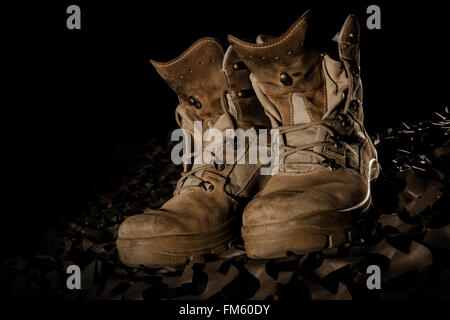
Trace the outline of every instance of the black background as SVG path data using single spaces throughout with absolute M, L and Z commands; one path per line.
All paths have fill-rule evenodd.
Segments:
M 318 45 L 324 45 L 337 32 L 349 13 L 357 14 L 362 27 L 362 73 L 366 119 L 370 133 L 401 119 L 417 119 L 425 117 L 448 103 L 448 17 L 444 6 L 431 1 L 410 2 L 358 1 L 273 1 L 269 3 L 258 1 L 127 1 L 72 1 L 22 3 L 2 12 L 2 18 L 8 18 L 2 51 L 6 54 L 6 80 L 3 89 L 7 98 L 2 104 L 5 147 L 3 159 L 8 160 L 4 167 L 6 190 L 4 204 L 2 241 L 3 253 L 13 251 L 37 237 L 42 230 L 59 216 L 76 214 L 84 205 L 84 196 L 92 187 L 120 171 L 113 163 L 119 146 L 140 143 L 161 131 L 168 132 L 175 128 L 174 114 L 177 98 L 148 62 L 150 58 L 163 61 L 176 57 L 198 38 L 205 36 L 215 36 L 225 44 L 227 34 L 249 39 L 260 33 L 280 35 L 307 9 L 313 9 L 315 31 Z M 367 7 L 370 3 L 381 6 L 382 30 L 368 30 L 365 25 Z M 66 25 L 66 7 L 75 3 L 81 7 L 81 30 L 67 30 Z

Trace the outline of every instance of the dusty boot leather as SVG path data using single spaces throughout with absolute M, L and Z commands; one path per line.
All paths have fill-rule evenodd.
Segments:
M 221 164 L 214 162 L 210 164 L 184 164 L 184 171 L 172 198 L 157 210 L 150 209 L 141 214 L 129 217 L 120 226 L 117 243 L 120 258 L 124 264 L 132 266 L 176 265 L 186 263 L 191 256 L 207 253 L 218 253 L 226 248 L 239 234 L 243 207 L 253 195 L 261 189 L 268 177 L 260 177 L 260 165 L 232 164 Z M 179 125 L 194 136 L 194 121 L 202 121 L 203 132 L 209 128 L 221 130 L 239 128 L 245 129 L 262 126 L 270 126 L 270 122 L 266 116 L 255 94 L 249 79 L 249 71 L 230 47 L 225 54 L 219 42 L 212 38 L 202 38 L 196 42 L 180 56 L 168 62 L 151 61 L 156 70 L 175 92 L 180 100 L 176 112 L 176 118 Z M 203 147 L 208 145 L 203 141 Z
M 247 206 L 244 211 L 242 233 L 248 256 L 255 258 L 266 258 L 283 256 L 288 252 L 301 253 L 339 245 L 357 236 L 366 223 L 366 217 L 371 201 L 370 182 L 378 176 L 379 170 L 376 151 L 363 125 L 362 90 L 359 74 L 359 26 L 355 16 L 349 16 L 336 38 L 339 56 L 335 61 L 327 54 L 317 52 L 310 44 L 308 37 L 311 12 L 306 12 L 284 35 L 262 43 L 246 43 L 230 35 L 229 40 L 235 50 L 251 71 L 251 79 L 258 97 L 270 118 L 273 128 L 278 128 L 280 133 L 279 170 L 270 180 L 264 189 Z

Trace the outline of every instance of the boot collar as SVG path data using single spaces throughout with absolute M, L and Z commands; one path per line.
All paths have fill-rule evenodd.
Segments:
M 175 92 L 178 96 L 180 104 L 185 105 L 189 111 L 189 115 L 195 120 L 204 120 L 208 118 L 214 118 L 222 113 L 221 100 L 224 91 L 227 87 L 226 80 L 223 74 L 222 69 L 223 58 L 224 54 L 223 49 L 219 41 L 213 38 L 206 37 L 200 39 L 191 45 L 189 48 L 176 58 L 166 62 L 150 61 L 157 71 Z

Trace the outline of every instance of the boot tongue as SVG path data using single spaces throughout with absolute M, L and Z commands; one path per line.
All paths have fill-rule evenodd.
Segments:
M 202 137 L 194 137 L 196 143 L 202 144 L 202 148 L 200 148 L 197 151 L 201 152 L 202 163 L 194 163 L 191 167 L 191 169 L 203 168 L 192 174 L 198 178 L 202 178 L 204 171 L 211 168 L 205 162 L 204 156 L 209 155 L 213 158 L 215 156 L 221 158 L 221 162 L 217 161 L 212 160 L 217 163 L 225 163 L 225 145 L 224 141 L 225 135 L 225 131 L 228 129 L 233 129 L 233 125 L 229 118 L 223 113 L 216 121 L 212 126 L 210 121 L 207 130 L 211 129 L 221 133 L 221 136 L 215 136 L 209 141 L 203 141 Z M 186 179 L 183 185 L 184 187 L 196 185 L 195 186 L 199 185 L 199 180 L 191 176 Z M 201 133 L 205 134 L 205 130 Z
M 346 75 L 344 66 L 342 62 L 334 60 L 325 54 L 321 63 L 321 69 L 323 74 L 326 91 L 326 109 L 320 120 L 333 119 L 339 113 L 339 109 L 343 106 L 344 94 L 348 89 L 350 85 L 350 81 Z M 286 144 L 292 146 L 299 146 L 321 141 L 326 141 L 328 132 L 320 127 L 310 127 L 310 128 L 285 134 Z M 308 106 L 310 102 L 301 93 L 293 93 L 292 100 L 293 124 L 306 124 L 312 122 L 311 116 Z M 285 163 L 290 163 L 302 162 L 304 163 L 317 161 L 310 156 L 300 153 L 295 153 L 285 158 Z M 305 167 L 298 169 L 287 168 L 286 171 L 299 172 L 306 172 L 312 169 L 305 166 Z M 322 145 L 307 149 L 319 153 L 323 152 Z
M 179 99 L 180 104 L 178 112 L 181 116 L 181 120 L 188 121 L 186 129 L 191 130 L 190 125 L 196 120 L 206 122 L 208 120 L 215 122 L 222 113 L 221 101 L 221 97 L 226 89 L 226 80 L 222 71 L 223 54 L 223 50 L 218 40 L 211 38 L 202 38 L 194 43 L 184 52 L 176 58 L 167 62 L 150 61 L 160 75 L 176 93 Z

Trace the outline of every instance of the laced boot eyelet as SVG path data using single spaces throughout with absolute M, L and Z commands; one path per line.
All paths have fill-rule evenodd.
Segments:
M 187 100 L 188 100 L 188 103 L 198 109 L 201 109 L 202 108 L 202 104 L 200 102 L 197 98 L 193 96 L 189 96 Z
M 321 160 L 321 164 L 327 167 L 329 170 L 334 171 L 335 171 L 340 168 L 340 165 L 336 163 L 337 162 L 333 159 L 326 159 L 322 161 Z
M 243 70 L 247 69 L 247 68 L 243 61 L 239 61 L 233 64 L 233 69 L 236 71 Z
M 282 72 L 280 75 L 280 82 L 285 86 L 291 86 L 293 84 L 293 80 L 286 72 Z
M 203 182 L 202 185 L 203 189 L 208 192 L 212 192 L 214 189 L 214 185 L 212 183 L 208 182 Z
M 341 120 L 340 121 L 341 126 L 343 127 L 347 127 L 351 125 L 351 121 L 348 115 L 342 113 L 338 115 L 337 114 L 337 119 Z
M 237 92 L 238 97 L 241 98 L 247 98 L 251 97 L 255 95 L 255 93 L 253 89 L 242 89 Z

